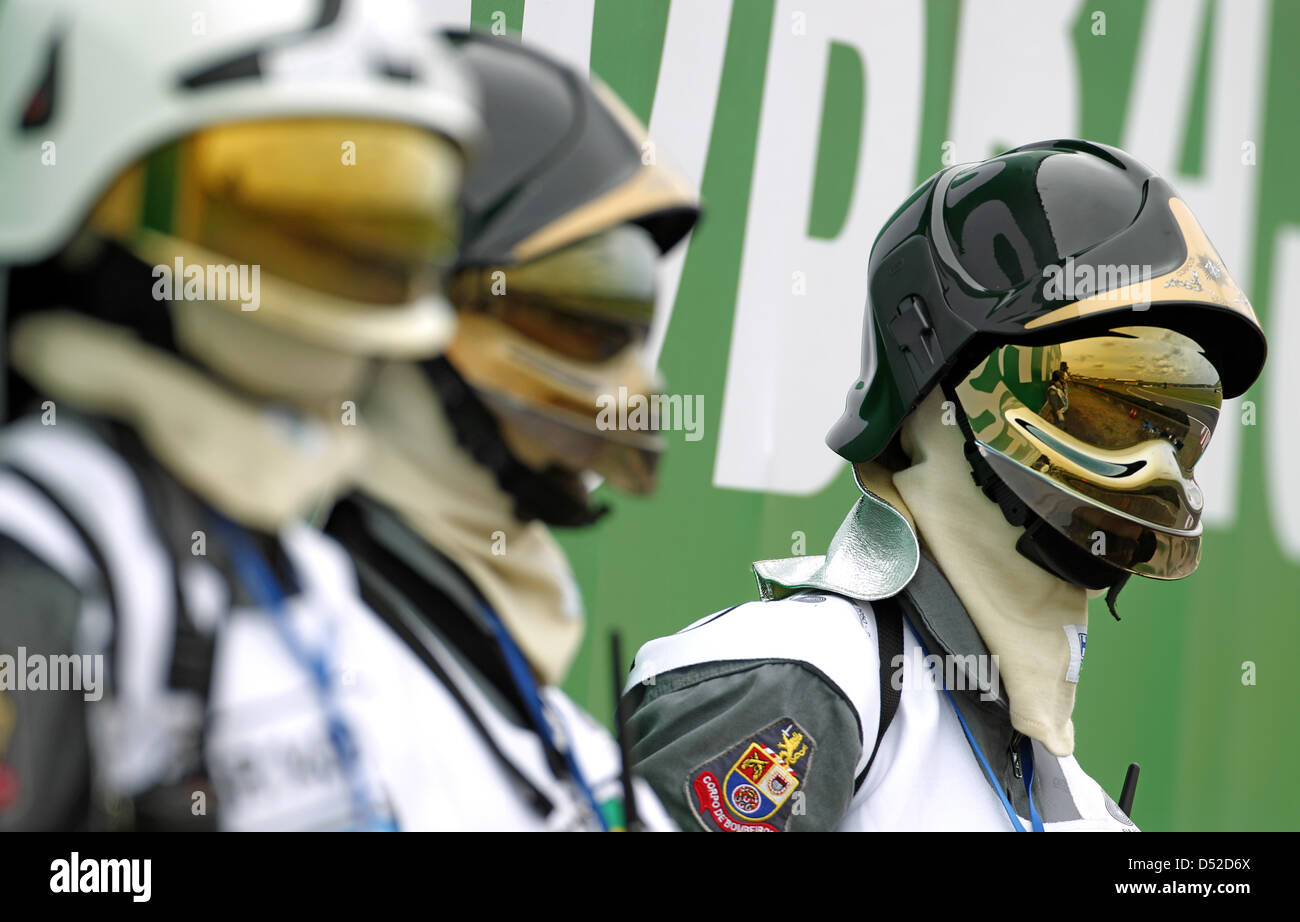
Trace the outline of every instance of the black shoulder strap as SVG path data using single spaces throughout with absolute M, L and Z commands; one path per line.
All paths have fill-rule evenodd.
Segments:
M 473 614 L 478 592 L 466 575 L 432 546 L 412 532 L 394 513 L 362 495 L 354 494 L 336 503 L 323 530 L 347 551 L 357 572 L 361 599 L 402 640 L 444 686 L 527 801 L 543 817 L 549 816 L 556 806 L 518 767 L 502 748 L 464 692 L 443 665 L 428 638 L 429 634 L 464 658 L 463 664 L 492 687 L 517 720 L 527 721 L 527 709 L 519 694 L 500 674 L 506 667 L 481 654 L 487 646 L 470 640 L 475 632 L 483 630 Z M 568 772 L 562 754 L 543 744 L 548 763 L 558 776 Z M 419 548 L 418 562 L 406 553 Z M 493 643 L 490 651 L 499 655 L 499 648 Z
M 204 633 L 195 621 L 182 585 L 181 572 L 189 535 L 199 523 L 198 506 L 174 478 L 161 469 L 135 433 L 121 425 L 110 425 L 106 433 L 113 447 L 134 473 L 143 500 L 144 512 L 157 536 L 165 557 L 175 613 L 172 654 L 167 683 L 172 688 L 194 693 L 200 699 L 205 727 L 209 717 L 209 701 L 215 660 L 216 632 Z M 232 586 L 227 599 L 233 599 L 234 591 Z
M 902 616 L 895 598 L 873 601 L 872 606 L 875 613 L 878 637 L 879 661 L 880 701 L 878 728 L 872 752 L 864 768 L 855 781 L 855 792 L 861 787 L 879 751 L 880 744 L 897 712 L 902 692 L 893 686 L 894 660 L 903 653 L 903 635 Z
M 25 469 L 9 462 L 0 462 L 0 471 L 13 475 L 37 491 L 70 525 L 81 541 L 99 575 L 104 598 L 110 617 L 111 635 L 108 647 L 111 652 L 116 650 L 118 639 L 118 592 L 113 579 L 113 575 L 102 548 L 97 540 L 57 493 L 42 480 Z M 110 686 L 116 686 L 113 671 L 109 671 Z

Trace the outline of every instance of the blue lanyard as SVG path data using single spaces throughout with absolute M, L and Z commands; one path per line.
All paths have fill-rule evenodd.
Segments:
M 325 715 L 329 739 L 347 784 L 357 825 L 351 830 L 372 831 L 397 831 L 396 820 L 379 815 L 373 807 L 361 762 L 359 750 L 344 718 L 336 696 L 326 648 L 309 649 L 294 629 L 285 604 L 285 594 L 270 566 L 242 528 L 213 511 L 212 516 L 227 543 L 233 564 L 241 581 L 259 606 L 268 612 L 283 642 L 308 672 Z
M 553 727 L 546 715 L 546 709 L 531 670 L 524 656 L 498 616 L 486 603 L 481 603 L 479 609 L 482 617 L 491 627 L 502 652 L 515 685 L 521 696 L 534 727 L 545 743 L 564 757 L 570 776 L 600 825 L 602 831 L 609 832 L 609 826 L 589 786 L 581 772 L 575 758 L 572 745 L 559 746 L 555 737 Z
M 957 717 L 969 743 L 1005 810 L 1015 831 L 1022 832 L 1026 831 L 1002 787 L 995 775 L 956 703 L 949 689 L 944 687 L 944 691 Z M 1022 737 L 1020 744 L 1020 753 L 1022 765 L 1022 774 L 1028 800 L 1032 830 L 1036 832 L 1044 831 L 1043 823 L 1032 797 L 1033 762 L 1032 743 L 1028 737 Z M 904 614 L 904 619 L 927 658 L 929 654 L 926 645 Z
M 1028 736 L 1022 736 L 1020 743 L 1022 770 L 1029 806 L 1031 823 L 1033 831 L 1038 832 L 1044 831 L 1043 823 L 1032 797 L 1032 784 L 1034 769 L 1032 742 Z

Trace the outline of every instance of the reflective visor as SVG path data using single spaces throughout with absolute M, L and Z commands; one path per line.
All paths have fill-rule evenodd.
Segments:
M 1041 414 L 1055 416 L 1067 432 L 1085 443 L 1109 450 L 1128 449 L 1150 440 L 1164 440 L 1173 446 L 1183 469 L 1191 470 L 1209 443 L 1222 404 L 1222 387 L 1219 374 L 1195 342 L 1180 334 L 1159 328 L 1130 327 L 1114 330 L 1110 335 L 1074 341 L 1060 345 L 1060 359 L 1048 383 Z
M 1104 460 L 1106 452 L 1126 451 L 1158 439 L 1172 445 L 1181 467 L 1190 471 L 1205 450 L 1219 414 L 1223 394 L 1219 374 L 1193 340 L 1167 329 L 1125 326 L 1100 336 L 1044 347 L 1004 346 L 997 351 L 961 385 L 968 396 L 963 399 L 977 436 L 998 450 L 1007 447 L 1011 432 L 999 433 L 992 429 L 1005 417 L 1004 394 L 1058 430 L 1049 436 L 1063 454 L 1103 476 L 1117 475 Z M 1076 458 L 1078 445 L 1102 450 L 1089 453 L 1091 459 Z M 1019 414 L 1021 429 L 1032 425 Z
M 1196 343 L 1181 334 L 1160 328 L 1126 327 L 1095 337 L 1042 347 L 1003 346 L 955 389 L 985 458 L 997 473 L 1034 511 L 1075 542 L 1122 568 L 1158 578 L 1179 578 L 1197 565 L 1203 496 L 1191 473 L 1207 446 L 1221 409 L 1222 391 L 1219 374 Z
M 263 272 L 324 294 L 364 304 L 401 305 L 438 288 L 438 266 L 450 266 L 459 240 L 458 192 L 464 164 L 462 153 L 449 139 L 410 125 L 354 119 L 289 119 L 230 124 L 205 129 L 162 149 L 123 175 L 98 205 L 91 226 L 131 243 L 143 233 L 181 240 L 234 262 L 260 266 Z
M 644 339 L 649 329 L 655 305 L 655 268 L 658 252 L 650 236 L 638 226 L 622 225 L 516 267 L 472 267 L 458 271 L 449 288 L 450 298 L 458 308 L 482 312 L 501 321 L 524 336 L 564 356 L 584 362 L 603 362 Z

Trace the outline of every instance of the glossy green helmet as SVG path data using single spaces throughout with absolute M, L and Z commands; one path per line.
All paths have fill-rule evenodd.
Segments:
M 1185 577 L 1199 560 L 1201 495 L 1189 471 L 1212 432 L 1222 398 L 1243 394 L 1262 370 L 1267 343 L 1252 309 L 1184 202 L 1165 180 L 1121 150 L 1080 140 L 1054 140 L 1027 145 L 986 161 L 949 167 L 927 180 L 891 217 L 877 238 L 870 258 L 863 369 L 850 391 L 844 414 L 828 435 L 827 445 L 851 462 L 871 461 L 887 449 L 908 414 L 936 387 L 956 403 L 975 479 L 1012 523 L 1027 527 L 1020 551 L 1059 575 L 1090 588 L 1117 587 L 1131 573 L 1159 578 Z M 1144 356 L 1164 356 L 1160 373 L 1144 372 Z M 1099 533 L 1114 539 L 1103 554 L 1088 545 Z

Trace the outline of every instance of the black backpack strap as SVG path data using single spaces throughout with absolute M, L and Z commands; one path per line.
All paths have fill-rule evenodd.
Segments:
M 204 729 L 200 734 L 200 757 L 209 715 L 209 702 L 215 658 L 216 636 L 220 629 L 205 633 L 196 622 L 182 584 L 182 570 L 187 557 L 189 535 L 195 527 L 203 524 L 199 504 L 154 461 L 136 435 L 123 427 L 115 426 L 110 430 L 114 447 L 134 472 L 141 491 L 145 515 L 151 523 L 166 558 L 167 574 L 175 612 L 171 659 L 167 682 L 170 688 L 194 693 L 201 701 Z M 211 534 L 206 539 L 211 546 Z M 233 599 L 233 589 L 227 599 Z
M 897 601 L 891 598 L 873 602 L 872 606 L 876 616 L 879 656 L 880 702 L 878 728 L 872 752 L 865 766 L 855 781 L 854 792 L 859 789 L 867 776 L 879 751 L 881 742 L 897 712 L 901 697 L 901 691 L 893 686 L 894 660 L 903 654 L 903 632 L 902 617 Z

